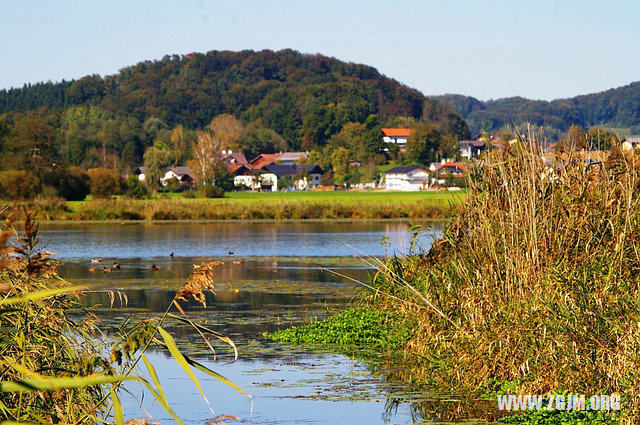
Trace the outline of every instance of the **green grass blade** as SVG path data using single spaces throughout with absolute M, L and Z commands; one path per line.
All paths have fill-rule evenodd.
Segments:
M 13 297 L 1 300 L 0 301 L 0 305 L 4 306 L 14 304 L 31 301 L 35 301 L 57 295 L 88 289 L 88 286 L 84 285 L 76 285 L 78 286 L 65 287 L 33 292 L 23 296 L 17 297 Z
M 124 415 L 121 403 L 116 393 L 112 390 L 110 391 L 113 405 L 114 413 L 113 411 L 115 423 L 117 425 L 124 425 Z
M 118 383 L 124 380 L 129 380 L 133 378 L 118 376 L 94 375 L 83 377 L 44 378 L 29 378 L 17 381 L 10 381 L 0 382 L 0 392 L 40 391 L 45 390 L 52 390 L 64 388 L 82 388 L 91 386 L 108 384 L 113 383 Z
M 149 373 L 152 378 L 155 385 L 159 394 L 160 394 L 166 403 L 168 404 L 165 393 L 164 392 L 158 377 L 156 370 L 144 354 L 142 354 L 142 358 Z
M 165 411 L 171 415 L 176 422 L 180 425 L 185 425 L 181 418 L 175 413 L 168 403 L 166 399 L 159 394 L 149 382 L 142 378 L 138 378 L 138 381 L 142 383 L 151 393 L 156 400 Z
M 198 390 L 201 396 L 205 401 L 213 414 L 213 410 L 209 402 L 202 389 L 200 384 L 184 356 L 176 345 L 175 341 L 171 335 L 162 328 L 163 327 L 158 326 L 158 331 L 163 338 L 166 345 L 174 359 L 182 368 L 185 372 L 191 379 Z
M 234 359 L 237 360 L 238 354 L 237 348 L 235 344 L 232 339 L 218 332 L 201 325 L 195 323 L 186 318 L 182 317 L 172 314 L 168 314 L 168 316 L 176 320 L 178 320 L 184 323 L 187 323 L 194 327 L 203 332 L 211 335 L 232 347 L 234 351 Z
M 189 364 L 195 368 L 216 379 L 226 384 L 240 393 L 252 399 L 252 396 L 244 391 L 231 381 L 225 377 L 186 356 L 185 358 Z

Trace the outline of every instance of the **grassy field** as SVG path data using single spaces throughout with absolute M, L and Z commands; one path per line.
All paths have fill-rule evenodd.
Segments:
M 59 200 L 37 200 L 30 203 L 40 220 L 309 220 L 360 219 L 443 218 L 451 216 L 453 211 L 466 195 L 464 191 L 450 192 L 369 192 L 335 191 L 337 192 L 278 192 L 274 193 L 252 192 L 231 192 L 219 199 L 186 198 L 178 194 L 160 194 L 152 199 L 142 200 L 135 200 L 118 197 L 111 199 L 88 199 L 84 201 L 66 202 Z

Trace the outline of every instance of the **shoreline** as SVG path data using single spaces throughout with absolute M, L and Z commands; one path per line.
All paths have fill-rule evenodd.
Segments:
M 414 222 L 426 222 L 443 224 L 451 220 L 454 217 L 437 217 L 435 218 L 347 218 L 323 219 L 312 218 L 308 219 L 187 219 L 165 220 L 57 220 L 48 220 L 34 219 L 41 224 L 52 224 L 56 225 L 67 224 L 76 225 L 89 224 L 93 225 L 97 224 L 112 225 L 155 225 L 178 224 L 221 224 L 225 223 L 236 224 L 259 224 L 292 223 L 330 223 L 334 224 L 345 223 L 391 223 Z

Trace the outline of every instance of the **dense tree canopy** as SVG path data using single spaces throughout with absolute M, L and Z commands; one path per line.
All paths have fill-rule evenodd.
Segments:
M 530 100 L 520 97 L 514 97 L 495 100 L 481 101 L 472 97 L 457 95 L 447 95 L 434 97 L 454 110 L 465 118 L 471 130 L 476 134 L 482 131 L 495 132 L 506 126 L 518 126 L 526 123 L 530 123 L 545 127 L 548 134 L 557 139 L 574 124 L 586 128 L 597 126 L 624 127 L 640 127 L 640 81 L 625 86 L 598 93 L 551 101 Z M 638 133 L 640 128 L 632 130 Z

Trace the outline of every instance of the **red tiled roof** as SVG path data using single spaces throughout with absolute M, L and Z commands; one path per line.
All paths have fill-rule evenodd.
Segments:
M 383 128 L 381 129 L 384 135 L 390 137 L 408 137 L 412 134 L 412 129 L 404 128 Z
M 254 169 L 259 169 L 265 166 L 276 162 L 281 153 L 276 153 L 274 154 L 260 154 L 249 163 L 249 166 Z
M 455 163 L 451 161 L 446 161 L 448 162 L 438 164 L 436 167 L 436 171 L 446 167 L 451 167 L 456 168 L 463 172 L 465 172 L 467 169 L 466 165 L 461 163 Z

